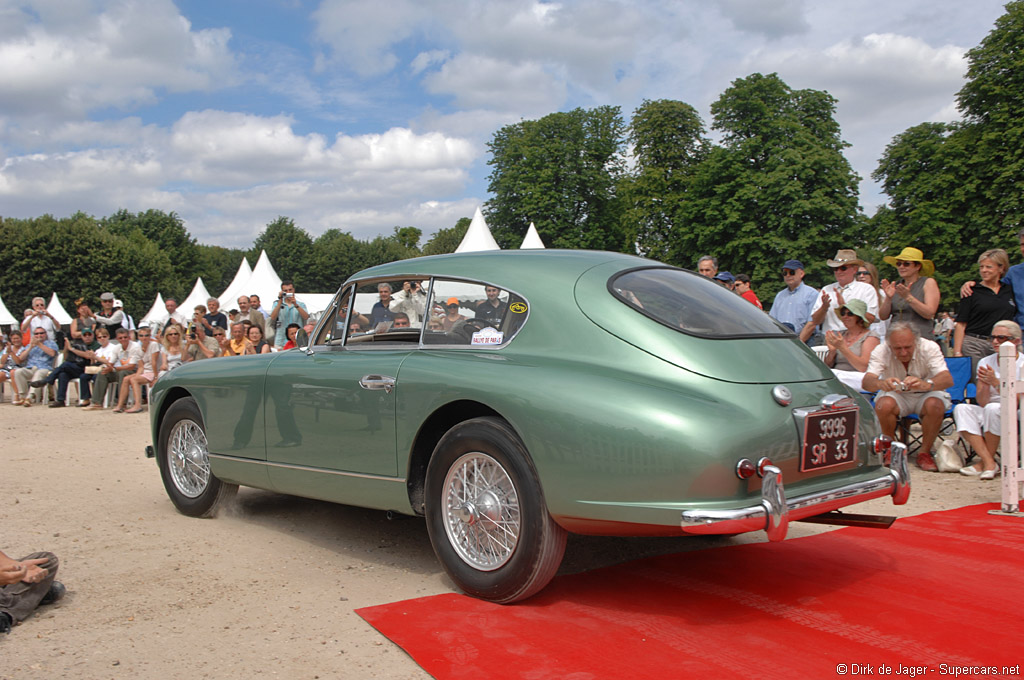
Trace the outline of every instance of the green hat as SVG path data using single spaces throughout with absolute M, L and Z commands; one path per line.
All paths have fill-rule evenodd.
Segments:
M 867 317 L 867 304 L 862 300 L 854 298 L 845 302 L 840 308 L 844 308 L 848 310 L 863 321 L 865 326 L 870 326 L 870 322 Z

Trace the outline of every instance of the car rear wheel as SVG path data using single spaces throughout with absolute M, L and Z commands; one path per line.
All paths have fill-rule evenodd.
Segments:
M 432 545 L 447 573 L 457 586 L 468 594 L 499 603 L 513 603 L 539 592 L 554 576 L 563 557 L 567 532 L 554 522 L 547 510 L 539 480 L 521 439 L 504 420 L 487 417 L 463 422 L 448 431 L 439 442 L 428 466 L 426 481 L 426 519 Z
M 224 483 L 211 473 L 206 437 L 201 413 L 195 401 L 190 397 L 176 401 L 170 406 L 160 427 L 160 446 L 157 458 L 162 480 L 169 497 L 180 512 L 191 517 L 210 517 L 214 515 L 219 505 L 237 492 L 237 485 Z

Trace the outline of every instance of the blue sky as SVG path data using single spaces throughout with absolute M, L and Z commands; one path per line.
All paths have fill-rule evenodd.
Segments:
M 487 199 L 487 142 L 501 125 L 580 107 L 619 105 L 625 118 L 645 99 L 678 99 L 695 106 L 710 127 L 710 106 L 734 79 L 776 71 L 791 87 L 827 90 L 839 100 L 837 112 L 849 159 L 862 178 L 861 203 L 870 215 L 884 199 L 869 177 L 891 137 L 920 122 L 957 120 L 954 97 L 964 81 L 964 52 L 979 43 L 1003 11 L 1003 3 L 990 0 L 858 0 L 580 0 L 576 1 L 336 0 L 44 0 L 33 2 L 0 0 L 0 215 L 14 217 L 159 209 L 177 212 L 201 243 L 245 248 L 278 214 L 291 217 L 314 237 L 333 227 L 366 239 L 410 224 L 429 234 L 452 225 Z

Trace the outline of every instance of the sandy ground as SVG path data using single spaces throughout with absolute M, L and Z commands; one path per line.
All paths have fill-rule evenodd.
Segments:
M 242 488 L 233 506 L 214 520 L 193 520 L 177 513 L 164 492 L 155 462 L 142 455 L 148 440 L 148 416 L 11 406 L 9 390 L 0 412 L 0 548 L 15 556 L 38 550 L 54 551 L 62 560 L 59 577 L 68 587 L 68 596 L 55 606 L 45 607 L 0 640 L 0 678 L 315 678 L 429 678 L 412 660 L 354 613 L 358 608 L 453 590 L 433 555 L 423 521 L 412 518 L 389 519 L 382 513 Z M 561 573 L 572 573 L 649 555 L 764 540 L 762 532 L 734 538 L 626 539 L 571 537 Z M 949 474 L 923 473 L 914 468 L 912 501 L 898 509 L 884 498 L 861 506 L 861 511 L 904 516 L 1000 499 L 1000 484 Z M 798 523 L 791 526 L 790 536 L 808 535 L 828 528 Z

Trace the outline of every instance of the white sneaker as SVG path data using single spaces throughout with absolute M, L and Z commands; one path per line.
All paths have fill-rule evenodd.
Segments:
M 961 470 L 964 463 L 954 445 L 950 440 L 943 440 L 936 450 L 935 459 L 939 472 L 957 472 Z

